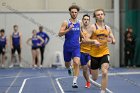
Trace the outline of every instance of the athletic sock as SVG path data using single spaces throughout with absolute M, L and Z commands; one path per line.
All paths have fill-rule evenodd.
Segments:
M 72 68 L 72 66 L 69 66 L 68 70 L 71 70 Z
M 101 90 L 101 93 L 105 93 L 105 90 Z
M 79 77 L 75 76 L 73 78 L 73 84 L 76 83 L 77 83 L 77 78 Z
M 73 71 L 71 65 L 68 69 L 68 73 L 71 77 L 73 75 Z

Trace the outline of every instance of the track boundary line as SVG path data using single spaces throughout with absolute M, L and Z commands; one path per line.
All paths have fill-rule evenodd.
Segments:
M 20 70 L 15 77 L 15 78 L 10 85 L 6 90 L 5 93 L 8 93 L 11 88 L 16 81 L 19 76 L 21 72 L 21 70 Z
M 108 76 L 112 76 L 123 75 L 135 75 L 140 74 L 140 72 L 118 72 L 114 73 L 108 73 Z M 61 93 L 65 93 L 59 81 L 59 80 L 67 78 L 71 78 L 73 76 L 67 76 L 69 77 L 64 77 L 56 78 L 56 81 L 59 88 L 61 92 Z M 90 77 L 90 81 L 96 86 L 100 88 L 101 88 L 101 84 L 97 83 L 96 81 L 92 80 L 91 75 Z M 106 88 L 106 91 L 109 93 L 113 93 L 110 89 Z M 101 74 L 98 75 L 101 76 Z M 82 76 L 81 75 L 81 77 L 82 77 Z
M 45 78 L 50 76 L 38 76 L 40 77 L 36 77 L 26 78 L 24 79 L 22 84 L 18 93 L 22 93 L 22 92 L 27 81 L 28 80 L 39 78 Z

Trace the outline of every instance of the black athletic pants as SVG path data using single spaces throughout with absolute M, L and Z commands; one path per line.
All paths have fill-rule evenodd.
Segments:
M 41 61 L 41 65 L 43 65 L 44 55 L 45 50 L 45 46 L 41 46 L 40 48 L 39 46 L 40 51 Z M 37 59 L 36 57 L 35 63 L 37 64 Z

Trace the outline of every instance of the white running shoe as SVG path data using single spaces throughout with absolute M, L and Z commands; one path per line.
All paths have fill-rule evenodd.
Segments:
M 42 66 L 44 65 L 40 65 L 40 68 L 44 67 Z
M 3 63 L 1 66 L 3 69 L 5 67 Z
M 8 67 L 11 68 L 15 65 L 12 64 Z
M 105 93 L 105 91 L 103 90 L 101 90 L 101 93 Z
M 23 66 L 21 62 L 19 65 L 19 67 L 21 67 L 22 69 Z

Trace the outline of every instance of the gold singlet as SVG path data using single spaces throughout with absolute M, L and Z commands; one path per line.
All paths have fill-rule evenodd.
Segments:
M 110 32 L 106 29 L 106 27 L 105 25 L 105 29 L 98 29 L 97 25 L 95 23 L 96 29 L 93 34 L 92 33 L 91 39 L 95 39 L 99 41 L 101 44 L 102 45 L 98 46 L 92 45 L 91 48 L 90 55 L 94 57 L 101 57 L 105 55 L 109 54 L 109 50 L 107 42 L 108 37 Z
M 84 53 L 89 53 L 91 48 L 91 44 L 83 43 L 81 43 L 80 47 L 80 51 Z M 84 31 L 82 32 L 85 37 L 88 35 L 88 32 Z

